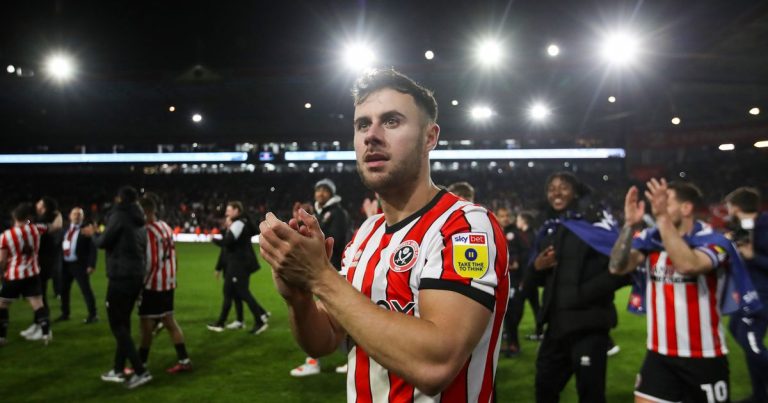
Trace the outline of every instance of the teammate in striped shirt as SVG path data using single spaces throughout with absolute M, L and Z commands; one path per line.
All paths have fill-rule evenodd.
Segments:
M 30 222 L 34 215 L 34 209 L 30 203 L 22 203 L 12 211 L 13 227 L 4 231 L 0 237 L 0 268 L 3 272 L 2 286 L 0 290 L 0 347 L 6 343 L 7 333 L 9 322 L 9 305 L 15 300 L 22 296 L 28 300 L 34 312 L 35 323 L 42 329 L 40 337 L 47 345 L 51 338 L 49 312 L 42 299 L 42 289 L 38 256 L 41 236 L 47 232 L 60 229 L 62 225 L 62 216 L 58 214 L 51 224 L 34 224 Z
M 728 264 L 728 256 L 718 245 L 710 244 L 692 248 L 686 240 L 712 230 L 707 226 L 694 220 L 694 210 L 702 201 L 701 193 L 694 185 L 686 183 L 668 183 L 664 180 L 651 179 L 645 194 L 650 203 L 661 242 L 654 248 L 640 247 L 638 241 L 651 235 L 645 230 L 633 244 L 632 237 L 642 222 L 646 202 L 639 200 L 639 190 L 633 186 L 627 193 L 625 203 L 625 224 L 613 249 L 609 268 L 613 274 L 628 273 L 643 263 L 646 267 L 647 345 L 648 351 L 636 383 L 635 402 L 699 401 L 712 403 L 729 401 L 727 350 L 720 312 L 720 301 Z
M 261 225 L 261 255 L 271 264 L 276 287 L 288 304 L 293 333 L 300 346 L 312 357 L 331 354 L 342 341 L 349 342 L 347 392 L 349 402 L 488 402 L 494 400 L 494 378 L 498 358 L 500 331 L 509 293 L 506 239 L 490 211 L 441 190 L 430 180 L 429 153 L 438 143 L 437 106 L 431 92 L 391 69 L 371 72 L 356 82 L 354 136 L 358 172 L 366 186 L 380 195 L 383 212 L 367 219 L 345 249 L 340 276 L 324 256 L 332 248 L 332 239 L 325 239 L 316 219 L 302 209 L 300 213 L 301 227 L 295 219 L 285 224 L 270 213 Z
M 151 198 L 146 196 L 139 200 L 146 216 L 147 244 L 146 254 L 147 274 L 138 309 L 141 323 L 141 341 L 139 351 L 140 359 L 146 364 L 148 358 L 153 336 L 153 331 L 159 322 L 168 330 L 177 353 L 178 361 L 173 367 L 166 369 L 170 374 L 192 370 L 192 365 L 187 352 L 183 334 L 173 315 L 174 303 L 174 291 L 176 287 L 176 278 L 177 262 L 172 229 L 163 221 L 157 219 L 157 203 Z

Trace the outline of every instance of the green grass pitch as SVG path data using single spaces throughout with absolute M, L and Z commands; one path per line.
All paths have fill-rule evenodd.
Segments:
M 212 273 L 219 249 L 209 244 L 178 244 L 179 286 L 176 292 L 175 314 L 185 334 L 187 347 L 195 367 L 193 372 L 174 375 L 165 374 L 165 369 L 175 363 L 175 353 L 167 333 L 161 333 L 153 343 L 148 366 L 154 377 L 152 382 L 131 392 L 118 385 L 101 382 L 99 374 L 111 368 L 114 342 L 108 327 L 104 306 L 106 286 L 102 255 L 92 279 L 101 321 L 93 326 L 80 323 L 87 314 L 78 286 L 73 285 L 71 321 L 53 325 L 54 339 L 50 346 L 23 340 L 18 333 L 30 324 L 32 313 L 27 303 L 19 301 L 12 305 L 8 344 L 0 349 L 0 401 L 7 403 L 20 402 L 204 402 L 208 401 L 245 402 L 339 402 L 345 400 L 345 376 L 334 373 L 334 366 L 344 363 L 345 357 L 338 353 L 323 359 L 323 374 L 300 379 L 289 377 L 289 370 L 303 361 L 305 356 L 293 342 L 287 322 L 285 305 L 274 290 L 267 265 L 251 278 L 251 290 L 262 305 L 272 313 L 269 331 L 255 337 L 243 331 L 210 332 L 204 326 L 217 317 L 221 302 L 221 281 L 216 281 Z M 620 314 L 620 325 L 611 333 L 622 349 L 618 355 L 609 359 L 607 388 L 608 402 L 630 402 L 636 373 L 644 355 L 645 319 L 628 314 L 624 309 L 628 291 L 626 287 L 618 293 L 616 299 Z M 523 340 L 521 356 L 509 359 L 500 358 L 497 380 L 498 402 L 534 402 L 534 365 L 537 343 Z M 750 391 L 743 351 L 729 338 L 732 398 L 744 398 Z M 533 331 L 532 314 L 527 311 L 520 330 L 521 337 Z M 562 394 L 562 402 L 577 402 L 572 381 Z M 59 301 L 53 300 L 51 317 L 60 315 Z M 138 342 L 138 322 L 134 319 L 132 330 Z M 246 308 L 246 321 L 253 324 Z

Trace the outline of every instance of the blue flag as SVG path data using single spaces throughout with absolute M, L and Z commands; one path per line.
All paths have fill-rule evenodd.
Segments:
M 554 233 L 559 225 L 563 225 L 592 248 L 605 256 L 610 256 L 611 250 L 618 238 L 619 232 L 616 224 L 609 212 L 603 211 L 601 221 L 591 222 L 584 219 L 582 215 L 568 212 L 562 216 L 545 221 L 537 233 L 532 249 L 535 252 L 530 255 L 529 265 L 532 264 L 539 250 L 539 246 L 544 237 Z

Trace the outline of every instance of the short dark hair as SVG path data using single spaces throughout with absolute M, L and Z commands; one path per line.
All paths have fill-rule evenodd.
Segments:
M 745 213 L 755 213 L 759 210 L 761 202 L 761 196 L 760 192 L 757 188 L 749 187 L 740 187 L 730 193 L 725 198 L 726 202 L 738 208 Z
M 534 216 L 531 212 L 527 211 L 523 211 L 518 214 L 518 217 L 522 219 L 527 223 L 529 227 L 532 227 L 534 223 Z
M 355 105 L 358 105 L 365 101 L 369 95 L 379 90 L 386 88 L 392 89 L 401 93 L 411 95 L 416 103 L 428 117 L 430 121 L 436 122 L 438 114 L 438 107 L 432 91 L 418 84 L 410 78 L 399 72 L 393 69 L 375 69 L 367 72 L 356 81 L 352 90 Z
M 145 195 L 145 196 L 139 199 L 139 203 L 146 214 L 156 214 L 157 210 L 157 205 L 155 201 L 152 197 L 147 197 L 147 195 Z
M 121 203 L 126 204 L 135 203 L 138 199 L 138 193 L 136 189 L 131 186 L 124 186 L 119 189 L 117 193 L 121 200 Z
M 674 190 L 676 199 L 680 202 L 688 202 L 692 204 L 695 210 L 704 206 L 703 194 L 699 187 L 690 182 L 676 182 L 678 181 L 668 183 L 668 189 Z
M 230 201 L 226 204 L 229 206 L 233 208 L 238 209 L 242 214 L 244 211 L 243 203 L 239 201 Z
M 551 183 L 554 179 L 559 179 L 569 184 L 573 187 L 575 195 L 574 199 L 579 199 L 583 197 L 592 193 L 592 189 L 587 185 L 578 179 L 573 173 L 566 171 L 558 171 L 550 174 L 546 180 L 545 184 L 545 188 L 548 188 Z
M 11 214 L 13 219 L 17 221 L 28 221 L 33 219 L 35 215 L 35 211 L 34 206 L 30 203 L 21 203 L 13 209 Z
M 57 201 L 53 198 L 48 196 L 43 196 L 40 200 L 42 201 L 44 206 L 45 206 L 46 212 L 48 214 L 52 214 L 58 210 L 58 205 Z
M 452 193 L 453 193 L 462 198 L 469 201 L 474 202 L 475 194 L 475 190 L 471 184 L 465 181 L 461 181 L 452 184 L 448 186 L 447 190 Z

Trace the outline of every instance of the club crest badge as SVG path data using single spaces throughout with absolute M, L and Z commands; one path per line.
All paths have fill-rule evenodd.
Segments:
M 390 270 L 397 272 L 405 272 L 411 269 L 416 263 L 418 261 L 419 247 L 418 243 L 412 240 L 408 240 L 401 243 L 390 256 Z

